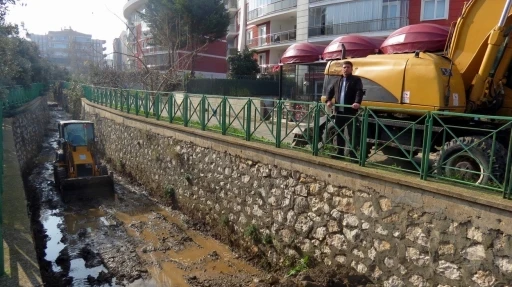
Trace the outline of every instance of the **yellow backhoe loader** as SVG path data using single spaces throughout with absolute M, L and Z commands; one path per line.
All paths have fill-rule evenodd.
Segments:
M 366 92 L 362 106 L 380 107 L 374 110 L 382 124 L 386 125 L 392 136 L 387 132 L 373 132 L 380 123 L 368 128 L 368 144 L 389 143 L 386 150 L 395 149 L 399 154 L 404 148 L 413 155 L 422 152 L 422 144 L 425 136 L 432 136 L 431 150 L 426 153 L 437 153 L 437 161 L 434 168 L 440 173 L 446 173 L 448 169 L 466 169 L 478 174 L 472 180 L 479 184 L 488 183 L 491 177 L 499 180 L 505 178 L 505 169 L 510 139 L 510 127 L 504 127 L 500 119 L 483 120 L 481 115 L 512 116 L 512 45 L 510 40 L 512 25 L 511 7 L 512 0 L 473 0 L 465 3 L 461 16 L 452 25 L 444 53 L 431 53 L 420 51 L 398 54 L 382 54 L 350 59 L 353 64 L 353 74 L 362 78 Z M 335 83 L 342 74 L 343 59 L 328 62 L 325 71 L 324 90 Z M 427 111 L 454 112 L 452 113 L 437 113 L 443 124 L 434 123 L 432 131 L 424 133 L 425 122 L 420 122 L 413 130 L 407 123 L 423 117 Z M 500 130 L 491 137 L 485 138 L 489 130 Z M 459 117 L 454 113 L 467 114 Z M 393 136 L 397 137 L 393 141 L 389 140 Z
M 114 188 L 113 173 L 109 173 L 106 166 L 100 164 L 94 151 L 95 138 L 94 123 L 89 121 L 82 121 L 72 120 L 68 121 L 59 121 L 58 126 L 59 136 L 54 165 L 54 175 L 55 185 L 65 202 L 71 199 L 77 199 L 113 197 L 115 192 Z

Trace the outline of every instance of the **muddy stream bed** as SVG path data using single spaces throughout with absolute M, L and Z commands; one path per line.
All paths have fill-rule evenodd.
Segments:
M 55 107 L 51 112 L 51 118 L 46 139 L 34 170 L 25 180 L 32 218 L 37 253 L 43 279 L 46 286 L 271 286 L 298 286 L 288 280 L 283 280 L 283 276 L 275 275 L 259 270 L 225 245 L 193 228 L 193 222 L 181 213 L 161 206 L 146 196 L 143 189 L 131 183 L 128 179 L 115 175 L 116 199 L 81 202 L 63 203 L 54 186 L 52 164 L 58 136 L 56 121 L 70 119 L 68 114 Z M 358 286 L 350 284 L 327 284 L 327 286 Z M 326 274 L 317 274 L 325 278 Z

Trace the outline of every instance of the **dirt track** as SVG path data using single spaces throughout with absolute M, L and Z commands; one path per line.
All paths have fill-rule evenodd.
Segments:
M 59 110 L 53 110 L 49 132 L 36 168 L 25 181 L 31 212 L 37 251 L 43 279 L 47 286 L 272 286 L 297 286 L 297 281 L 316 281 L 324 283 L 309 286 L 357 286 L 367 283 L 359 278 L 352 279 L 357 284 L 344 284 L 339 270 L 331 274 L 326 270 L 311 270 L 306 272 L 313 276 L 304 276 L 298 280 L 286 279 L 282 275 L 265 272 L 255 267 L 225 245 L 205 234 L 198 231 L 198 224 L 176 211 L 161 206 L 146 196 L 143 188 L 130 183 L 127 178 L 115 176 L 116 199 L 74 202 L 63 204 L 54 186 L 52 166 L 57 139 L 56 120 L 70 118 L 67 114 Z

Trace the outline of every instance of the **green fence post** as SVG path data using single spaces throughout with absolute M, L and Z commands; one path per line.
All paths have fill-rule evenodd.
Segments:
M 227 133 L 227 98 L 225 95 L 222 100 L 221 107 L 222 111 L 221 122 L 221 129 L 222 135 L 226 135 Z
M 136 91 L 135 96 L 135 113 L 138 117 L 140 110 L 140 101 L 138 91 Z
M 313 154 L 314 156 L 318 156 L 319 152 L 319 148 L 318 148 L 320 136 L 320 103 L 316 102 L 314 109 L 314 120 L 313 133 L 314 131 L 313 138 Z M 281 121 L 281 117 L 280 116 L 279 121 Z
M 124 104 L 125 106 L 124 99 L 124 94 L 122 88 L 119 92 L 120 102 L 120 111 L 124 111 Z
M 3 239 L 3 129 L 0 129 L 0 244 L 1 242 L 0 249 L 0 276 L 3 276 L 5 273 L 4 254 Z M 0 99 L 0 127 L 3 126 L 3 101 L 4 100 Z
M 432 137 L 432 133 L 434 121 L 433 114 L 430 112 L 428 112 L 425 120 L 426 124 L 425 126 L 422 147 L 422 157 L 420 171 L 420 178 L 423 180 L 427 180 L 428 176 L 428 171 L 429 167 L 430 157 L 429 158 L 430 153 Z
M 161 94 L 159 93 L 158 92 L 155 98 L 155 102 L 153 108 L 153 112 L 155 115 L 157 120 L 160 120 L 161 116 L 160 107 L 161 98 Z
M 144 114 L 147 119 L 149 116 L 149 95 L 146 91 L 144 94 Z
M 168 106 L 167 110 L 168 110 L 169 123 L 171 123 L 173 122 L 174 114 L 174 95 L 172 92 L 168 97 Z
M 132 98 L 131 100 L 132 95 L 132 91 L 130 90 L 126 90 L 126 112 L 129 113 L 132 108 Z
M 364 167 L 366 162 L 367 156 L 367 141 L 368 127 L 369 111 L 367 107 L 364 107 L 361 126 L 360 148 L 360 159 L 359 166 Z M 356 132 L 354 129 L 352 133 Z
M 185 93 L 183 97 L 183 104 L 182 102 L 183 108 L 183 116 L 184 126 L 187 127 L 188 127 L 188 114 L 189 102 L 189 98 L 188 94 Z
M 509 197 L 510 191 L 510 181 L 512 174 L 510 170 L 511 168 L 511 164 L 512 146 L 512 130 L 509 130 L 509 142 L 507 150 L 507 161 L 505 171 L 505 178 L 503 190 L 503 198 L 505 198 Z
M 283 109 L 282 100 L 278 100 L 277 107 L 276 129 L 276 147 L 279 148 L 281 147 L 281 137 L 282 121 L 281 121 Z
M 109 102 L 109 107 L 112 108 L 113 106 L 113 94 L 111 89 L 110 88 L 108 92 Z
M 119 104 L 119 90 L 115 90 L 114 93 L 115 109 L 118 110 Z
M 252 106 L 252 99 L 249 98 L 247 101 L 246 106 L 246 115 L 247 115 L 245 119 L 245 139 L 246 141 L 250 141 L 251 139 L 251 124 Z
M 200 116 L 201 124 L 201 128 L 204 132 L 206 129 L 206 108 L 207 98 L 204 94 L 201 99 L 201 118 Z

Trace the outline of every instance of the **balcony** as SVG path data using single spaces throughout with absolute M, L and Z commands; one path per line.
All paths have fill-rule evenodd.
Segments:
M 253 48 L 256 47 L 260 47 L 274 45 L 284 44 L 296 41 L 296 30 L 291 30 L 287 31 L 270 34 L 256 38 L 248 39 L 246 43 L 249 47 Z
M 230 56 L 234 56 L 238 54 L 238 49 L 236 48 L 228 48 L 227 50 L 227 54 L 228 58 Z
M 238 1 L 236 0 L 224 0 L 225 5 L 226 9 L 232 12 L 234 12 L 238 11 Z
M 354 33 L 373 32 L 381 31 L 394 30 L 408 25 L 408 17 L 397 17 L 395 18 L 388 18 L 346 23 L 334 24 L 330 24 L 319 26 L 310 26 L 308 29 L 308 34 L 309 38 L 316 37 L 336 35 L 341 35 Z
M 281 0 L 249 11 L 247 17 L 249 22 L 260 17 L 271 14 L 276 13 L 287 10 L 293 8 L 297 7 L 297 0 Z
M 144 47 L 146 48 L 142 48 L 142 53 L 147 56 L 150 55 L 157 54 L 168 53 L 169 51 L 168 49 L 160 47 Z
M 228 27 L 228 34 L 236 34 L 237 32 L 237 25 L 235 24 L 230 24 Z

